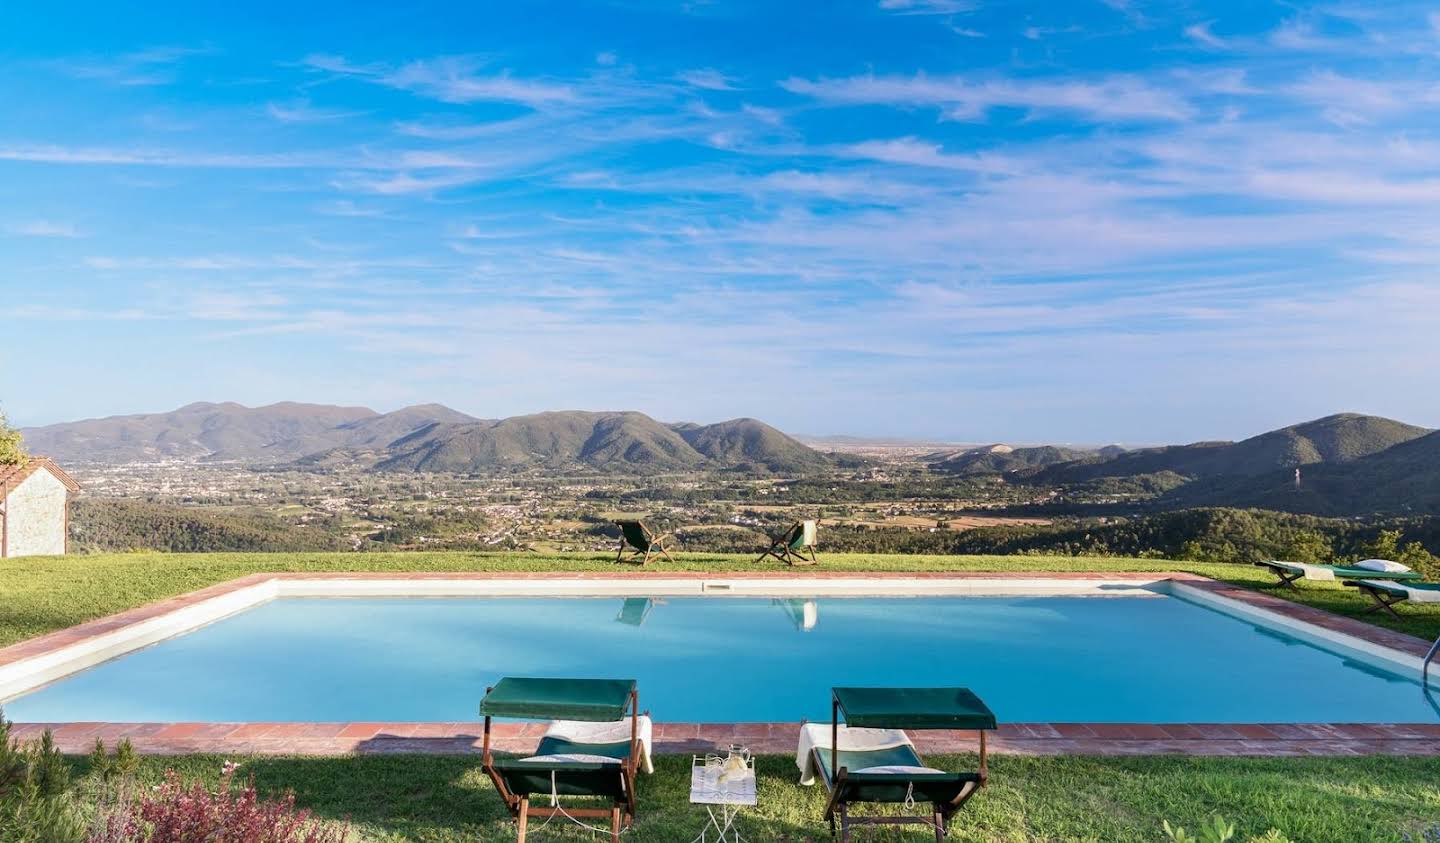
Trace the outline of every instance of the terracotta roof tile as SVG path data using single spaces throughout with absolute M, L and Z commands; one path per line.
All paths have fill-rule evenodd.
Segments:
M 24 465 L 0 465 L 0 486 L 13 488 L 42 468 L 47 470 L 65 485 L 72 492 L 80 491 L 79 484 L 54 462 L 47 457 L 31 457 Z

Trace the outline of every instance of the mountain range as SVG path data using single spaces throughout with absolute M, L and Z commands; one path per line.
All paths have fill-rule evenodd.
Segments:
M 481 473 L 524 470 L 630 472 L 732 470 L 795 475 L 858 462 L 856 458 L 820 452 L 755 419 L 737 419 L 713 424 L 663 423 L 639 412 L 548 412 L 502 419 L 479 419 L 437 404 L 419 405 L 384 414 L 365 408 L 287 402 L 252 408 L 233 403 L 196 403 L 171 412 L 110 417 L 22 430 L 30 451 L 63 460 L 118 463 L 175 459 L 318 468 L 344 465 L 390 471 Z M 1011 484 L 1148 495 L 1148 504 L 1168 509 L 1203 506 L 1252 507 L 1322 515 L 1440 512 L 1440 432 L 1376 416 L 1343 413 L 1270 431 L 1238 442 L 1214 441 L 1135 449 L 997 445 L 932 453 L 924 458 L 933 472 L 962 477 L 997 476 Z
M 61 460 L 117 463 L 178 459 L 318 467 L 337 464 L 357 464 L 382 470 L 468 472 L 540 468 L 556 470 L 583 468 L 607 471 L 674 471 L 730 468 L 790 474 L 832 466 L 833 459 L 754 419 L 738 419 L 707 425 L 690 423 L 664 424 L 638 412 L 549 412 L 496 420 L 479 419 L 437 404 L 418 405 L 384 414 L 365 408 L 287 402 L 254 408 L 228 403 L 194 403 L 170 412 L 109 417 L 21 430 L 30 450 Z
M 1000 474 L 1012 483 L 1041 486 L 1073 486 L 1110 480 L 1154 480 L 1154 487 L 1168 489 L 1154 503 L 1165 508 L 1200 506 L 1250 507 L 1325 515 L 1377 513 L 1440 513 L 1440 432 L 1376 416 L 1343 413 L 1274 430 L 1238 442 L 1214 441 L 1131 450 L 1112 447 L 1088 452 L 1050 446 L 1011 449 L 1002 445 L 931 457 L 933 470 L 964 475 Z

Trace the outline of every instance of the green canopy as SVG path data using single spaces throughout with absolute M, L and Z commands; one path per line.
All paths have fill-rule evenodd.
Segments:
M 526 678 L 504 677 L 490 690 L 480 704 L 480 713 L 485 716 L 531 719 L 553 719 L 595 721 L 615 721 L 623 719 L 632 693 L 637 686 L 634 680 L 544 678 Z
M 992 711 L 970 689 L 953 687 L 943 688 L 850 688 L 833 688 L 847 725 L 855 727 L 914 729 L 996 729 L 996 718 Z

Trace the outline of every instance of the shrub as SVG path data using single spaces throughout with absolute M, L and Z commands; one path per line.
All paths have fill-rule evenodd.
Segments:
M 200 783 L 185 785 L 173 771 L 167 773 L 165 782 L 155 791 L 142 797 L 134 806 L 134 814 L 148 829 L 147 836 L 134 838 L 134 843 L 343 843 L 349 836 L 348 827 L 312 820 L 309 810 L 296 810 L 293 792 L 288 792 L 278 800 L 260 800 L 252 778 L 238 793 L 231 785 L 237 765 L 226 763 L 218 789 L 212 792 Z
M 69 768 L 55 747 L 51 734 L 47 731 L 38 743 L 26 746 L 11 736 L 12 724 L 0 713 L 0 843 L 82 843 L 85 833 L 84 826 L 66 792 L 69 782 Z
M 20 432 L 14 428 L 10 426 L 4 414 L 0 411 L 0 465 L 24 465 L 28 460 L 28 456 L 25 450 Z

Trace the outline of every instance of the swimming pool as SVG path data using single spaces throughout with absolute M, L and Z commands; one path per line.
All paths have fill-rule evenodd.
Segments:
M 195 629 L 67 675 L 5 701 L 6 715 L 17 721 L 244 722 L 471 721 L 486 686 L 503 675 L 618 676 L 639 680 L 642 706 L 667 722 L 782 722 L 828 718 L 828 689 L 834 685 L 966 685 L 977 691 L 1004 721 L 1166 723 L 1437 722 L 1412 670 L 1301 630 L 1265 625 L 1160 586 L 1079 593 L 994 593 L 935 596 L 853 596 L 847 595 L 715 596 L 612 593 L 602 596 L 279 596 Z

